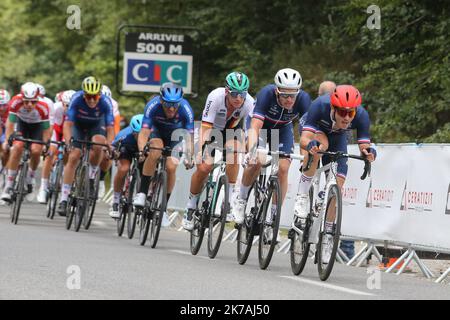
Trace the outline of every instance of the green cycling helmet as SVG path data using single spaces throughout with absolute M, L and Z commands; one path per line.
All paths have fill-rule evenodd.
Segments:
M 248 78 L 244 73 L 238 72 L 232 72 L 226 76 L 226 86 L 229 90 L 242 92 L 243 91 L 248 91 L 250 83 Z

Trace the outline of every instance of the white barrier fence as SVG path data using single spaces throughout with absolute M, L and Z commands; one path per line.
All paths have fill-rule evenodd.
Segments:
M 349 168 L 346 182 L 343 189 L 343 212 L 342 233 L 344 238 L 365 240 L 368 245 L 350 261 L 340 252 L 339 260 L 350 265 L 360 259 L 358 265 L 372 252 L 379 260 L 381 258 L 374 244 L 387 243 L 400 246 L 407 250 L 397 263 L 406 262 L 398 274 L 413 260 L 417 262 L 425 276 L 432 277 L 432 272 L 418 259 L 415 249 L 444 253 L 450 253 L 450 144 L 385 144 L 377 146 L 378 156 L 372 167 L 372 176 L 363 181 L 359 178 L 363 171 L 363 162 L 349 159 Z M 187 171 L 181 164 L 177 171 L 177 180 L 168 207 L 182 213 L 186 205 L 189 194 L 190 179 L 194 169 Z M 280 225 L 289 228 L 292 222 L 294 202 L 300 175 L 298 161 L 293 161 L 290 168 L 288 192 L 283 206 Z M 348 152 L 358 154 L 359 150 L 356 145 L 351 145 Z M 287 241 L 278 251 L 288 252 L 289 248 Z M 450 273 L 449 269 L 437 281 L 441 281 Z M 225 238 L 234 241 L 233 232 Z M 393 265 L 387 272 L 390 272 L 397 266 Z M 175 220 L 176 216 L 171 216 L 171 223 Z

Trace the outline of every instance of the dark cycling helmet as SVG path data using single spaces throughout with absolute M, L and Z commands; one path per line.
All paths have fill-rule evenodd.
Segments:
M 356 108 L 361 105 L 362 100 L 360 92 L 354 86 L 348 85 L 338 85 L 334 91 L 330 96 L 330 102 L 332 106 L 339 108 Z
M 137 115 L 136 115 L 131 118 L 130 125 L 134 132 L 139 133 L 141 129 L 144 115 L 143 114 L 139 114 Z
M 170 102 L 175 103 L 180 102 L 183 98 L 183 92 L 182 87 L 176 84 L 172 83 L 165 83 L 161 86 L 160 91 L 160 95 L 162 100 L 166 102 Z

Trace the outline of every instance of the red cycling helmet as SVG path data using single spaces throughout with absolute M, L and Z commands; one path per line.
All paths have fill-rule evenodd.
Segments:
M 362 100 L 360 92 L 353 86 L 349 85 L 338 85 L 334 91 L 330 96 L 330 101 L 331 105 L 337 108 L 356 108 L 361 105 Z

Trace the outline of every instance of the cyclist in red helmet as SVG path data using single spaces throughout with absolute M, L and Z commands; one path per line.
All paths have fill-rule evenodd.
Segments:
M 307 155 L 314 157 L 313 163 L 308 171 L 303 170 L 300 181 L 298 193 L 296 200 L 294 209 L 295 215 L 302 219 L 306 219 L 309 209 L 309 197 L 308 192 L 320 158 L 318 151 L 341 151 L 347 153 L 347 131 L 355 129 L 357 132 L 357 137 L 359 148 L 362 154 L 366 156 L 369 161 L 374 161 L 376 156 L 376 150 L 372 147 L 369 133 L 370 121 L 368 113 L 361 105 L 362 100 L 360 92 L 353 86 L 349 85 L 339 85 L 332 93 L 323 95 L 314 100 L 309 109 L 300 122 L 300 127 L 301 139 L 300 144 L 302 149 L 308 151 Z M 338 160 L 337 177 L 337 182 L 341 189 L 345 181 L 348 168 L 346 158 L 342 158 Z M 328 164 L 331 160 L 326 156 L 322 156 L 322 165 Z M 327 222 L 326 227 L 331 230 L 334 228 L 333 223 Z M 305 158 L 304 164 L 308 163 Z

